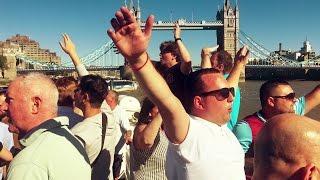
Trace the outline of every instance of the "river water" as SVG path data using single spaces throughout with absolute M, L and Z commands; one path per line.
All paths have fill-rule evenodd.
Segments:
M 241 103 L 239 119 L 241 119 L 244 117 L 257 111 L 261 108 L 260 104 L 259 95 L 259 91 L 261 84 L 265 81 L 260 81 L 248 80 L 245 82 L 243 82 L 239 84 L 239 85 L 241 89 Z M 303 96 L 309 92 L 320 83 L 319 81 L 312 81 L 296 80 L 292 80 L 294 81 L 289 81 L 289 82 L 293 88 L 297 95 L 297 97 Z M 314 119 L 320 120 L 320 106 L 317 106 L 317 107 L 307 114 L 305 115 L 307 116 Z M 138 90 L 134 92 L 126 93 L 125 94 L 133 96 L 137 98 L 141 102 L 144 96 L 144 94 L 139 88 Z

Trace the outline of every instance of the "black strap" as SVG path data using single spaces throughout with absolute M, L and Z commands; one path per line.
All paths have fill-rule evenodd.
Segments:
M 77 135 L 74 135 L 75 137 L 81 141 L 84 147 L 86 146 L 86 143 L 84 139 Z
M 98 155 L 94 161 L 91 165 L 92 168 L 94 165 L 95 165 L 99 158 L 104 146 L 105 137 L 106 133 L 107 121 L 108 119 L 105 113 L 102 113 L 102 132 L 101 145 L 101 149 Z

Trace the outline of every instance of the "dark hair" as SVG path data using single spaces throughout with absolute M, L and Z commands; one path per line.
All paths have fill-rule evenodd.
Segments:
M 179 62 L 181 58 L 180 57 L 180 53 L 177 45 L 176 42 L 172 41 L 165 41 L 161 43 L 160 46 L 160 52 L 163 53 L 172 53 L 175 57 L 176 55 L 177 62 Z
M 82 92 L 88 94 L 90 100 L 89 101 L 92 106 L 96 108 L 99 108 L 104 100 L 105 96 L 107 95 L 108 89 L 108 85 L 107 83 L 101 76 L 97 75 L 88 75 L 81 77 L 79 87 Z
M 64 77 L 60 78 L 55 81 L 55 86 L 56 84 L 59 94 L 58 105 L 60 106 L 64 106 L 73 107 L 74 97 L 74 91 L 77 87 L 77 83 L 76 79 L 70 76 L 68 77 Z
M 230 72 L 233 66 L 233 59 L 230 53 L 224 50 L 218 50 L 220 51 L 216 51 L 212 53 L 212 56 L 216 55 L 217 57 L 217 62 L 220 66 L 222 64 L 224 67 L 223 73 Z
M 185 93 L 185 97 L 186 97 L 184 106 L 187 112 L 190 113 L 191 109 L 191 108 L 193 105 L 193 101 L 194 97 L 203 91 L 205 86 L 205 82 L 201 79 L 202 76 L 208 74 L 220 74 L 220 71 L 214 68 L 204 68 L 190 73 L 187 77 L 184 85 Z
M 8 90 L 5 89 L 0 89 L 0 96 L 5 95 L 6 95 L 6 91 Z
M 139 114 L 138 121 L 139 123 L 148 124 L 149 122 L 149 114 L 151 111 L 155 106 L 148 98 L 145 98 L 142 103 L 142 105 L 141 110 Z
M 265 82 L 261 85 L 260 92 L 260 98 L 261 106 L 263 107 L 266 103 L 268 96 L 269 98 L 272 91 L 275 88 L 280 85 L 291 85 L 288 82 L 282 79 L 272 79 L 274 80 L 269 80 Z

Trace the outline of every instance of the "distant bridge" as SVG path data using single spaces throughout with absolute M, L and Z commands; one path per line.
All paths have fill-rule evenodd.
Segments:
M 245 69 L 266 69 L 271 72 L 275 70 L 282 69 L 320 70 L 320 56 L 304 62 L 300 62 L 281 56 L 274 54 L 253 38 L 244 32 L 238 29 L 237 24 L 238 19 L 237 15 L 238 11 L 237 7 L 233 10 L 230 5 L 228 0 L 225 0 L 224 9 L 220 10 L 219 13 L 223 13 L 226 11 L 231 12 L 224 22 L 230 23 L 227 25 L 235 26 L 233 30 L 235 34 L 221 34 L 224 36 L 219 38 L 225 38 L 217 41 L 223 42 L 222 41 L 226 42 L 226 35 L 232 39 L 228 39 L 228 43 L 233 43 L 235 40 L 235 48 L 229 48 L 229 50 L 234 50 L 237 48 L 237 44 L 248 45 L 251 53 L 251 59 Z M 80 59 L 84 63 L 88 70 L 118 70 L 120 66 L 124 64 L 124 59 L 116 50 L 112 41 L 109 41 L 91 52 L 91 53 Z M 25 56 L 17 55 L 16 59 L 20 60 L 27 64 L 23 69 L 18 67 L 17 71 L 22 73 L 25 72 L 35 71 L 48 72 L 68 72 L 75 71 L 72 62 L 60 65 L 44 63 L 41 63 L 37 60 L 31 59 Z M 216 30 L 227 29 L 227 27 L 222 20 L 194 21 L 188 21 L 184 19 L 179 19 L 178 22 L 181 29 L 186 30 Z M 153 25 L 153 30 L 172 30 L 176 21 L 156 21 Z M 142 29 L 145 25 L 145 22 L 141 21 L 139 15 L 138 18 Z M 133 13 L 140 14 L 139 5 L 138 7 L 138 11 Z M 232 37 L 237 37 L 233 41 Z M 31 65 L 32 68 L 27 68 Z
M 216 30 L 219 28 L 223 27 L 223 25 L 222 21 L 201 21 L 189 22 L 184 19 L 179 19 L 178 21 L 180 29 L 185 30 Z M 153 30 L 173 30 L 174 27 L 176 22 L 166 21 L 155 21 L 153 25 Z M 143 28 L 145 27 L 145 22 L 141 22 L 140 26 Z

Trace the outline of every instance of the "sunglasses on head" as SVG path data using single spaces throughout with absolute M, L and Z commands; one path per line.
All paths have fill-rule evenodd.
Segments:
M 224 88 L 220 89 L 207 92 L 201 93 L 200 96 L 207 96 L 211 95 L 215 96 L 218 101 L 222 101 L 228 98 L 231 92 L 232 96 L 236 95 L 235 94 L 235 91 L 233 87 L 230 88 Z
M 277 98 L 278 98 L 290 100 L 294 100 L 295 97 L 295 93 L 293 92 L 291 93 L 290 93 L 284 96 L 272 96 L 270 97 Z

